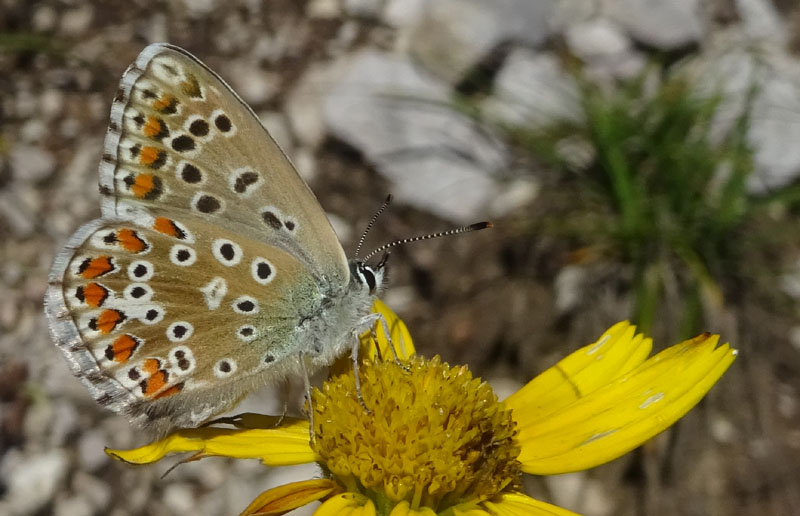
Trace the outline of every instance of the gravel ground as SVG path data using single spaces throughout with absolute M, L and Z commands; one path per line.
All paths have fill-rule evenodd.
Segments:
M 0 0 L 0 359 L 0 515 L 98 515 L 237 514 L 253 496 L 268 487 L 314 474 L 314 468 L 289 468 L 270 471 L 255 462 L 210 459 L 182 466 L 163 479 L 159 477 L 170 464 L 135 468 L 108 460 L 103 446 L 126 447 L 143 443 L 147 437 L 123 419 L 98 409 L 51 343 L 41 305 L 54 252 L 79 225 L 100 215 L 97 171 L 110 103 L 122 72 L 148 42 L 168 41 L 188 49 L 221 74 L 245 97 L 296 163 L 331 216 L 347 250 L 392 185 L 362 153 L 332 135 L 302 108 L 332 85 L 320 71 L 337 65 L 364 48 L 382 51 L 408 47 L 401 2 L 389 2 L 394 18 L 377 16 L 385 2 L 323 0 L 104 2 Z M 800 513 L 800 405 L 800 337 L 790 329 L 797 323 L 756 304 L 741 303 L 719 326 L 743 354 L 707 399 L 674 429 L 626 457 L 587 473 L 525 481 L 530 493 L 590 515 L 787 515 Z M 447 361 L 467 364 L 503 391 L 513 389 L 626 314 L 630 296 L 621 288 L 626 272 L 616 265 L 590 265 L 582 270 L 581 303 L 567 315 L 558 309 L 570 244 L 522 237 L 526 219 L 547 216 L 547 204 L 529 201 L 495 219 L 495 230 L 403 248 L 394 253 L 387 301 L 405 319 L 426 354 L 440 353 Z M 374 243 L 452 226 L 452 222 L 402 201 L 382 219 L 371 238 Z M 759 2 L 719 1 L 703 3 L 719 27 L 738 19 L 736 10 Z M 277 411 L 272 395 L 259 392 L 244 408 Z M 784 2 L 775 11 L 793 21 L 791 2 Z M 796 257 L 796 243 L 781 251 Z

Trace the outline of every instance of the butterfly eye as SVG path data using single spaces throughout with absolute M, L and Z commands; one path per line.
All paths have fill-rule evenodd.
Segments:
M 374 274 L 367 268 L 365 267 L 360 269 L 361 275 L 369 287 L 370 293 L 374 293 L 376 286 L 376 279 Z

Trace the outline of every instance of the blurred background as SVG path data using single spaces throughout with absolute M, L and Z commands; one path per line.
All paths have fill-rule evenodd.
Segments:
M 368 246 L 488 218 L 495 229 L 403 247 L 392 255 L 390 286 L 383 299 L 406 321 L 421 352 L 468 365 L 505 396 L 569 352 L 596 339 L 611 323 L 628 318 L 655 338 L 657 350 L 703 331 L 718 332 L 740 350 L 739 359 L 700 405 L 672 429 L 620 460 L 584 473 L 526 480 L 527 493 L 586 515 L 800 515 L 800 217 L 800 8 L 794 0 L 182 0 L 162 1 L 0 0 L 0 515 L 234 515 L 266 487 L 314 474 L 314 468 L 267 469 L 256 462 L 210 459 L 182 466 L 160 480 L 169 463 L 137 468 L 109 461 L 102 448 L 142 445 L 146 437 L 120 417 L 99 410 L 51 342 L 41 308 L 54 253 L 79 225 L 100 215 L 97 170 L 111 101 L 122 73 L 146 44 L 163 40 L 184 47 L 217 71 L 252 107 L 307 180 L 331 218 L 347 252 L 388 192 L 398 199 L 371 234 Z M 261 393 L 242 410 L 269 403 L 270 393 Z

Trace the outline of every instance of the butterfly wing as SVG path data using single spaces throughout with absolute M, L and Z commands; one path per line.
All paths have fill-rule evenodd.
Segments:
M 46 305 L 53 330 L 73 369 L 101 405 L 130 416 L 151 427 L 194 426 L 229 407 L 256 385 L 287 374 L 286 366 L 296 366 L 296 349 L 292 349 L 294 332 L 304 314 L 296 307 L 314 308 L 320 290 L 304 264 L 287 251 L 208 224 L 200 218 L 185 217 L 177 232 L 152 229 L 153 223 L 138 225 L 127 222 L 96 220 L 81 228 L 56 260 Z
M 100 170 L 103 217 L 136 220 L 143 209 L 153 216 L 164 214 L 172 218 L 190 215 L 254 239 L 260 239 L 289 251 L 310 268 L 320 284 L 334 296 L 345 289 L 350 276 L 346 256 L 324 212 L 312 192 L 248 106 L 212 71 L 186 51 L 166 44 L 152 44 L 144 49 L 124 75 L 114 102 Z
M 318 313 L 323 299 L 343 297 L 349 278 L 349 267 L 339 242 L 316 198 L 249 108 L 218 76 L 183 50 L 167 45 L 149 45 L 124 75 L 114 101 L 100 169 L 103 218 L 80 228 L 55 260 L 46 297 L 46 310 L 54 336 L 73 369 L 100 404 L 163 432 L 175 426 L 195 426 L 234 403 L 246 393 L 270 379 L 288 375 L 297 364 L 298 341 L 291 339 L 299 324 Z

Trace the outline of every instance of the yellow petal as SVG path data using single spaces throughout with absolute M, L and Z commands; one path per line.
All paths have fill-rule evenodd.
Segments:
M 580 516 L 575 513 L 559 507 L 539 501 L 519 493 L 509 493 L 498 496 L 492 501 L 488 501 L 482 502 L 492 516 Z
M 710 389 L 734 361 L 736 352 L 727 344 L 717 347 L 718 337 L 706 334 L 669 348 L 651 358 L 634 370 L 544 419 L 537 421 L 527 421 L 526 425 L 520 427 L 519 441 L 523 449 L 519 458 L 525 472 L 536 474 L 558 474 L 582 470 L 602 464 L 621 456 L 667 428 L 690 410 Z M 518 407 L 514 413 L 515 420 L 517 413 L 526 410 Z
M 624 321 L 612 326 L 594 343 L 584 347 L 566 357 L 557 364 L 535 378 L 505 401 L 506 406 L 515 410 L 515 418 L 520 426 L 526 426 L 542 419 L 580 398 L 588 395 L 618 377 L 632 370 L 646 359 L 652 349 L 652 341 L 641 334 L 635 335 L 635 327 Z
M 314 516 L 375 516 L 376 512 L 373 502 L 361 494 L 350 492 L 346 492 L 334 496 L 326 501 L 314 512 Z
M 409 502 L 405 501 L 401 501 L 393 508 L 389 516 L 436 516 L 436 513 L 432 509 L 425 507 L 420 508 L 415 510 L 411 508 Z
M 340 489 L 336 483 L 328 479 L 312 479 L 287 484 L 262 492 L 239 516 L 277 516 L 328 496 Z
M 199 452 L 198 457 L 215 456 L 223 456 L 235 458 L 261 459 L 264 464 L 271 466 L 293 465 L 314 462 L 316 457 L 309 444 L 308 421 L 303 419 L 291 419 L 287 418 L 279 428 L 233 429 L 210 427 L 180 430 L 160 440 L 132 450 L 120 450 L 106 449 L 106 453 L 115 459 L 135 464 L 144 464 L 158 461 L 169 453 L 188 452 L 192 451 Z
M 492 516 L 486 510 L 479 507 L 474 503 L 468 502 L 469 503 L 460 504 L 456 506 L 452 507 L 453 516 Z
M 381 314 L 385 320 L 389 329 L 391 341 L 400 359 L 405 360 L 415 353 L 415 349 L 409 332 L 403 321 L 386 305 L 376 297 L 372 309 L 373 312 Z M 377 344 L 372 337 L 370 332 L 365 332 L 362 336 L 362 351 L 367 346 L 367 356 L 374 361 L 376 357 L 376 345 L 380 350 L 381 355 L 384 359 L 393 357 L 392 353 L 383 325 L 379 322 L 376 328 Z

